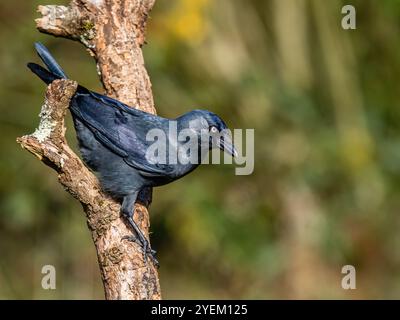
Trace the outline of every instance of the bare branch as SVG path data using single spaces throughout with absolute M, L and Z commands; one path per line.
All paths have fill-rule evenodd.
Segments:
M 102 192 L 97 179 L 84 165 L 69 147 L 65 139 L 64 116 L 77 85 L 73 80 L 56 80 L 48 87 L 45 102 L 42 108 L 39 127 L 34 133 L 17 139 L 23 148 L 31 152 L 47 165 L 56 170 L 60 182 L 83 206 L 96 248 L 101 273 L 107 299 L 160 299 L 161 295 L 157 270 L 150 261 L 144 261 L 142 251 L 136 243 L 120 240 L 132 232 L 120 217 L 120 205 Z M 38 30 L 50 34 L 80 41 L 87 47 L 96 59 L 103 83 L 107 94 L 144 111 L 155 113 L 150 81 L 145 68 L 141 48 L 145 38 L 144 34 L 148 14 L 154 4 L 155 0 L 72 0 L 68 7 L 49 5 L 38 7 L 42 17 L 36 20 Z M 147 208 L 143 205 L 137 205 L 134 216 L 136 222 L 147 237 L 150 223 Z
M 156 271 L 153 265 L 142 260 L 142 252 L 138 247 L 127 241 L 121 241 L 122 237 L 132 232 L 124 224 L 119 215 L 120 205 L 102 192 L 97 179 L 83 164 L 77 155 L 70 149 L 65 140 L 64 118 L 70 99 L 73 95 L 77 86 L 76 82 L 68 80 L 56 80 L 48 88 L 45 101 L 40 114 L 40 121 L 38 129 L 32 134 L 17 139 L 23 148 L 29 151 L 46 164 L 57 171 L 59 180 L 66 190 L 81 202 L 86 212 L 89 227 L 92 232 L 92 237 L 96 246 L 107 298 L 114 299 L 158 299 L 160 295 Z

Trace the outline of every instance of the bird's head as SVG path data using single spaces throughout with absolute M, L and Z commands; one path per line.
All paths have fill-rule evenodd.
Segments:
M 235 157 L 237 156 L 237 152 L 233 144 L 231 134 L 224 121 L 216 114 L 206 110 L 194 110 L 189 112 L 177 119 L 181 129 L 189 129 L 196 132 L 196 133 L 200 138 L 202 146 L 201 147 L 210 149 L 217 148 Z

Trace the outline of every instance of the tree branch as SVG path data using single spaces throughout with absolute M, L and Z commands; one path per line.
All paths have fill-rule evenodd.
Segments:
M 21 146 L 35 155 L 43 162 L 57 171 L 59 180 L 66 190 L 81 202 L 87 217 L 88 224 L 97 252 L 100 269 L 107 299 L 160 299 L 161 295 L 157 270 L 150 261 L 143 261 L 143 253 L 138 245 L 128 241 L 121 241 L 122 237 L 132 232 L 120 217 L 120 205 L 102 192 L 97 179 L 83 164 L 70 148 L 65 139 L 64 117 L 70 101 L 78 85 L 72 80 L 56 80 L 48 87 L 45 101 L 40 114 L 41 119 L 38 129 L 32 134 L 16 139 Z M 96 59 L 99 72 L 107 94 L 147 112 L 155 113 L 150 81 L 145 69 L 141 48 L 145 38 L 144 34 L 147 18 L 155 0 L 72 0 L 68 7 L 51 5 L 39 6 L 38 10 L 43 16 L 36 20 L 38 30 L 52 35 L 68 38 L 82 42 Z M 138 204 L 135 212 L 134 219 L 148 238 L 149 218 L 146 206 Z M 151 192 L 146 201 L 150 202 Z

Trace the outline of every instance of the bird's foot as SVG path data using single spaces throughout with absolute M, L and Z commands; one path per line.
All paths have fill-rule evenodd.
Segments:
M 125 236 L 120 240 L 125 240 L 136 243 L 140 245 L 143 252 L 144 260 L 145 261 L 147 261 L 147 257 L 149 256 L 153 263 L 157 268 L 159 267 L 159 263 L 156 257 L 157 252 L 150 247 L 149 242 L 145 239 L 141 239 L 135 236 L 135 235 L 131 235 L 129 236 Z
M 147 256 L 149 256 L 153 263 L 158 269 L 159 267 L 159 263 L 157 259 L 156 258 L 156 251 L 152 249 L 151 248 L 148 241 L 146 239 L 144 243 L 142 246 L 144 256 L 144 260 L 147 261 Z

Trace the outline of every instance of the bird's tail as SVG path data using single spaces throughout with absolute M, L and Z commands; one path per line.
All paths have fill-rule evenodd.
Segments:
M 44 45 L 40 43 L 35 43 L 35 47 L 38 54 L 41 59 L 49 70 L 48 70 L 37 64 L 33 63 L 28 63 L 28 68 L 47 84 L 48 84 L 57 79 L 67 78 L 68 77 Z

